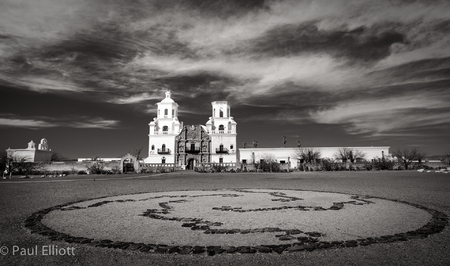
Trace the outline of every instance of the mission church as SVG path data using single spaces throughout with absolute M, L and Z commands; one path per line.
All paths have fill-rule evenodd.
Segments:
M 226 101 L 216 101 L 211 103 L 212 107 L 212 115 L 206 123 L 206 125 L 197 125 L 183 126 L 183 123 L 178 120 L 178 109 L 179 105 L 171 98 L 171 92 L 166 92 L 165 97 L 161 102 L 157 103 L 157 115 L 149 125 L 149 152 L 148 156 L 144 161 L 145 163 L 156 164 L 160 163 L 165 164 L 171 163 L 186 169 L 193 169 L 196 165 L 208 163 L 236 163 L 237 159 L 236 139 L 237 135 L 237 124 L 231 115 L 230 104 Z
M 236 144 L 237 134 L 237 124 L 231 114 L 230 104 L 226 101 L 215 101 L 211 103 L 212 109 L 212 115 L 205 125 L 184 125 L 178 119 L 178 110 L 179 106 L 171 97 L 169 90 L 162 101 L 157 104 L 157 115 L 149 125 L 149 156 L 143 161 L 147 164 L 172 164 L 183 169 L 193 169 L 196 165 L 212 163 L 233 164 L 239 163 L 244 164 L 257 162 L 269 155 L 282 164 L 287 164 L 288 169 L 298 167 L 299 160 L 295 147 L 275 148 L 237 148 Z M 350 147 L 361 152 L 366 160 L 388 156 L 389 146 Z M 320 147 L 315 149 L 319 149 L 323 158 L 333 158 L 340 147 Z
M 165 92 L 165 98 L 157 104 L 157 113 L 155 118 L 149 123 L 148 156 L 143 162 L 130 154 L 128 154 L 121 158 L 97 158 L 97 160 L 108 162 L 115 161 L 120 162 L 120 167 L 132 164 L 133 171 L 141 168 L 156 167 L 171 167 L 179 169 L 192 169 L 196 166 L 208 164 L 220 164 L 233 167 L 243 167 L 270 158 L 277 161 L 286 169 L 296 168 L 300 165 L 301 159 L 298 154 L 298 147 L 270 148 L 245 147 L 237 149 L 237 123 L 231 115 L 230 104 L 226 101 L 215 101 L 211 103 L 211 115 L 205 125 L 185 125 L 177 119 L 179 106 L 171 97 L 171 92 Z M 26 149 L 6 149 L 8 157 L 24 158 L 26 162 L 50 162 L 52 153 L 48 147 L 47 139 L 42 139 L 38 147 L 31 141 Z M 370 160 L 379 159 L 389 155 L 389 146 L 372 146 L 368 147 L 346 147 L 362 156 L 358 159 Z M 335 158 L 341 147 L 307 147 L 307 149 L 319 150 L 322 158 Z M 92 158 L 78 158 L 79 163 L 92 161 Z

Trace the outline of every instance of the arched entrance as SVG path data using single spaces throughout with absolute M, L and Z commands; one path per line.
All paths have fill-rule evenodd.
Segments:
M 187 165 L 187 170 L 193 170 L 196 164 L 196 160 L 193 158 L 189 159 L 188 158 Z
M 128 154 L 121 158 L 121 162 L 120 166 L 122 173 L 136 172 L 139 171 L 139 163 L 136 157 L 128 153 Z

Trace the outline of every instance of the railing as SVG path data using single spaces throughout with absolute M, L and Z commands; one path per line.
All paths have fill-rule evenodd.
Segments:
M 161 149 L 158 149 L 158 154 L 170 154 L 170 149 L 163 149 L 165 150 Z
M 216 148 L 216 153 L 220 154 L 221 153 L 228 153 L 228 149 L 226 148 Z
M 177 134 L 177 132 L 171 131 L 155 131 L 154 133 L 155 135 L 162 134 Z
M 211 134 L 231 134 L 234 133 L 230 130 L 211 130 Z
M 237 163 L 202 163 L 201 165 L 210 167 L 213 166 L 217 166 L 221 165 L 219 166 L 230 167 L 236 167 L 237 165 Z
M 196 147 L 192 149 L 193 148 L 190 148 L 186 147 L 185 152 L 188 153 L 199 153 L 200 151 L 200 147 Z
M 158 167 L 162 167 L 171 168 L 176 167 L 176 164 L 172 163 L 141 163 L 139 166 L 142 168 Z

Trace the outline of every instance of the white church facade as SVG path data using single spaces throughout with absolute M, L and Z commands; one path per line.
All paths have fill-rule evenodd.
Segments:
M 150 164 L 173 164 L 179 167 L 191 169 L 197 165 L 207 163 L 236 163 L 237 155 L 236 139 L 237 135 L 236 123 L 231 115 L 231 111 L 229 103 L 225 101 L 220 101 L 212 102 L 212 115 L 206 123 L 206 125 L 195 125 L 183 126 L 183 123 L 178 120 L 178 105 L 171 97 L 171 92 L 166 92 L 165 97 L 161 102 L 157 103 L 157 115 L 149 125 L 149 153 L 144 162 Z
M 238 163 L 247 164 L 258 162 L 269 155 L 275 158 L 279 163 L 287 164 L 290 169 L 298 166 L 299 160 L 294 147 L 280 148 L 237 148 L 237 124 L 231 114 L 230 104 L 226 101 L 215 101 L 211 103 L 211 109 L 212 115 L 205 125 L 184 125 L 178 119 L 178 105 L 171 97 L 171 92 L 166 92 L 163 100 L 157 104 L 157 115 L 149 125 L 149 153 L 144 162 L 148 164 L 168 164 L 185 169 L 191 169 L 198 165 L 212 163 L 234 164 Z M 347 147 L 364 155 L 364 159 L 369 161 L 389 155 L 389 146 Z M 307 147 L 321 151 L 321 158 L 333 158 L 341 147 Z

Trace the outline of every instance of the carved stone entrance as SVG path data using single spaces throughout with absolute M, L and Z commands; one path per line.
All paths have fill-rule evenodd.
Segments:
M 192 159 L 188 159 L 186 167 L 187 170 L 193 170 L 196 165 L 196 163 L 195 159 L 191 158 Z
M 210 149 L 211 141 L 209 136 L 202 126 L 198 125 L 193 125 L 191 126 L 184 126 L 180 134 L 176 137 L 175 141 L 176 157 L 176 163 L 178 166 L 185 167 L 188 169 L 194 169 L 194 167 L 199 165 L 203 163 L 210 163 Z

